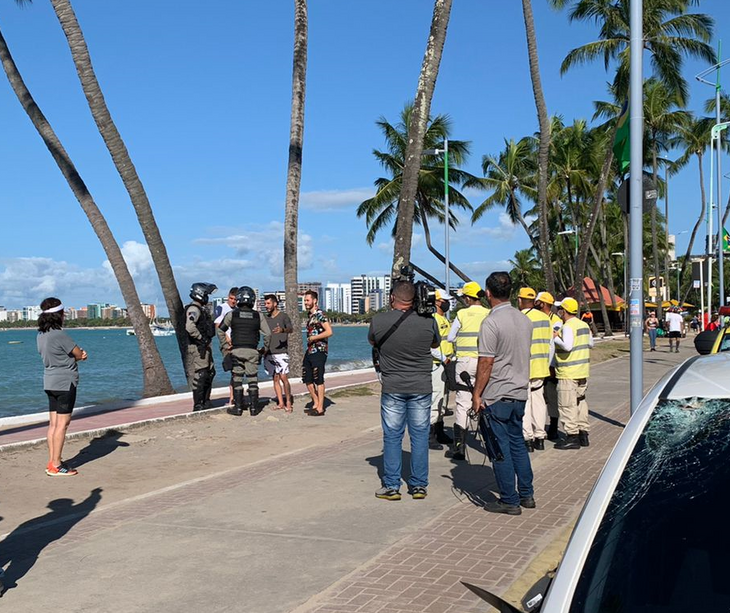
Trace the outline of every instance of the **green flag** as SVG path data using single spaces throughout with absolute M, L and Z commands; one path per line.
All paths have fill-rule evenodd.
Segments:
M 727 229 L 723 228 L 723 253 L 730 253 L 730 234 L 729 234 Z
M 617 121 L 617 129 L 613 147 L 613 153 L 619 165 L 620 170 L 623 175 L 629 168 L 630 162 L 630 134 L 629 109 L 628 98 L 623 107 Z

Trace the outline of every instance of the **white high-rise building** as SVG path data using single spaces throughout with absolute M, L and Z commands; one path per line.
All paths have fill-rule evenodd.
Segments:
M 351 294 L 352 313 L 362 314 L 366 309 L 365 300 L 369 295 L 377 290 L 381 291 L 382 304 L 388 306 L 392 281 L 390 276 L 373 276 L 361 275 L 351 279 Z
M 8 319 L 8 313 L 5 307 L 4 306 L 0 306 L 0 321 L 7 321 Z
M 41 313 L 41 310 L 39 306 L 25 306 L 22 310 L 22 319 L 26 321 L 37 321 Z
M 347 283 L 328 283 L 324 289 L 324 300 L 325 310 L 348 314 L 352 314 L 351 284 Z

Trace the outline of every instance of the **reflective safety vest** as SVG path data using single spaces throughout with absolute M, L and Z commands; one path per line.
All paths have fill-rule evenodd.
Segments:
M 522 311 L 532 322 L 533 327 L 532 332 L 530 364 L 530 379 L 541 379 L 549 376 L 550 343 L 552 339 L 552 331 L 550 319 L 545 313 L 534 308 L 530 308 Z
M 556 377 L 559 379 L 584 379 L 589 377 L 590 359 L 590 346 L 591 332 L 589 326 L 574 316 L 563 324 L 563 329 L 567 327 L 572 329 L 574 337 L 573 349 L 569 352 L 563 351 L 556 345 L 555 347 L 556 371 Z
M 562 328 L 563 324 L 563 322 L 561 318 L 557 315 L 556 314 L 551 312 L 549 316 L 550 321 L 551 325 L 551 329 Z
M 456 353 L 457 357 L 478 357 L 478 337 L 482 321 L 488 316 L 490 310 L 480 305 L 474 305 L 460 310 L 457 315 L 460 325 L 456 340 Z
M 446 317 L 434 312 L 433 316 L 436 321 L 441 341 L 440 346 L 440 350 L 445 358 L 451 358 L 454 353 L 454 345 L 446 340 L 450 331 L 451 325 Z

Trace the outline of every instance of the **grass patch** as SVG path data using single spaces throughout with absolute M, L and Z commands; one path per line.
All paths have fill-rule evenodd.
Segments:
M 596 343 L 591 351 L 591 364 L 596 364 L 618 357 L 628 355 L 630 343 L 628 339 L 617 340 L 603 341 Z
M 331 398 L 361 397 L 374 395 L 374 390 L 369 386 L 357 386 L 355 387 L 349 387 L 337 390 L 327 394 Z

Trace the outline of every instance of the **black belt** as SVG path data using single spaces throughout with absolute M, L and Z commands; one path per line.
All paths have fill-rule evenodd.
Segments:
M 498 402 L 505 402 L 509 403 L 520 402 L 525 402 L 527 401 L 508 398 L 502 398 L 498 400 L 500 401 Z

